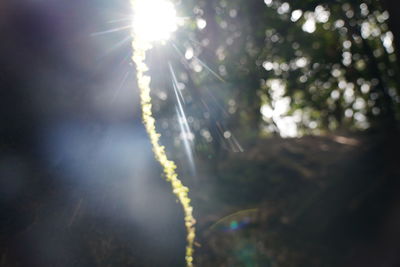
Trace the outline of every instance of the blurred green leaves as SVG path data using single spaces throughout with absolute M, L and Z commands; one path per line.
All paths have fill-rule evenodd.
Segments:
M 185 58 L 180 59 L 186 81 L 182 81 L 195 100 L 204 102 L 191 111 L 198 114 L 209 113 L 209 119 L 196 116 L 201 129 L 209 129 L 214 140 L 222 137 L 212 131 L 216 122 L 223 121 L 229 128 L 240 129 L 240 137 L 246 139 L 261 135 L 277 133 L 284 137 L 298 136 L 336 130 L 359 130 L 396 124 L 399 116 L 398 64 L 396 59 L 393 34 L 388 26 L 389 12 L 383 9 L 378 1 L 344 1 L 316 0 L 285 2 L 273 0 L 260 1 L 246 0 L 223 1 L 186 1 L 180 4 L 181 11 L 188 16 L 188 22 L 175 41 Z M 225 83 L 216 77 L 221 76 Z

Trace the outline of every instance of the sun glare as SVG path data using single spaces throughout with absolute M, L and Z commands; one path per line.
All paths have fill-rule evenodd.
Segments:
M 132 23 L 133 29 L 135 36 L 143 41 L 149 42 L 160 41 L 166 41 L 170 36 L 177 28 L 178 19 L 176 15 L 176 11 L 172 3 L 166 0 L 136 0 L 133 7 L 134 13 Z

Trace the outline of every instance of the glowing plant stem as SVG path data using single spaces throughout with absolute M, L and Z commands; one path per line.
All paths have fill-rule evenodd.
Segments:
M 142 113 L 142 120 L 150 139 L 155 157 L 162 167 L 167 181 L 171 184 L 173 191 L 183 208 L 185 218 L 184 218 L 187 235 L 186 257 L 185 258 L 187 267 L 193 267 L 193 245 L 195 237 L 195 220 L 193 216 L 193 208 L 190 204 L 190 199 L 188 195 L 189 189 L 183 185 L 175 170 L 176 166 L 174 162 L 168 159 L 165 151 L 165 147 L 161 145 L 159 141 L 160 135 L 156 130 L 155 123 L 155 119 L 152 114 L 152 107 L 150 91 L 150 83 L 151 79 L 149 75 L 146 74 L 148 68 L 145 62 L 146 52 L 148 50 L 152 47 L 150 42 L 136 33 L 134 28 L 132 32 L 133 39 L 132 44 L 133 52 L 132 59 L 136 66 L 136 73 L 138 86 L 140 90 L 140 98 Z M 134 8 L 136 1 L 147 1 L 145 0 L 131 0 L 132 5 Z

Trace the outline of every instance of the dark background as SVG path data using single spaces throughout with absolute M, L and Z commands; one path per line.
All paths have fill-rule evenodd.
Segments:
M 1 78 L 1 162 L 0 166 L 1 180 L 1 235 L 1 266 L 129 266 L 179 266 L 183 264 L 184 250 L 184 235 L 181 209 L 169 191 L 169 185 L 160 178 L 161 170 L 153 158 L 150 145 L 140 119 L 137 90 L 135 85 L 133 69 L 129 59 L 130 54 L 129 45 L 113 49 L 119 37 L 126 37 L 126 32 L 111 36 L 91 37 L 92 33 L 102 30 L 108 19 L 124 9 L 117 3 L 104 3 L 97 1 L 66 2 L 62 1 L 2 1 L 1 6 Z M 128 73 L 126 83 L 122 84 L 122 78 Z
M 382 88 L 394 87 L 398 91 L 398 63 L 386 61 L 386 54 L 372 61 L 367 49 L 363 51 L 368 66 L 385 62 L 383 69 L 354 74 L 354 67 L 341 65 L 348 73 L 347 80 L 354 81 L 360 76 L 379 80 L 375 90 L 381 99 L 366 111 L 371 126 L 367 129 L 358 129 L 353 119 L 345 119 L 343 102 L 332 108 L 326 104 L 324 96 L 316 99 L 306 93 L 303 102 L 292 109 L 314 108 L 320 133 L 303 124 L 303 137 L 285 139 L 280 137 L 275 121 L 263 119 L 260 112 L 265 89 L 267 101 L 273 101 L 260 79 L 281 77 L 290 84 L 287 95 L 295 98 L 297 88 L 307 92 L 317 79 L 328 79 L 335 60 L 340 61 L 341 49 L 334 31 L 323 32 L 320 25 L 312 37 L 300 32 L 301 24 L 288 29 L 286 19 L 272 17 L 276 12 L 261 1 L 231 1 L 231 5 L 240 7 L 240 20 L 234 21 L 243 35 L 239 40 L 253 41 L 256 56 L 247 51 L 245 41 L 225 50 L 228 56 L 221 64 L 214 54 L 227 31 L 217 28 L 225 13 L 217 1 L 200 1 L 197 6 L 204 10 L 207 26 L 203 32 L 190 26 L 175 35 L 177 46 L 187 47 L 182 38 L 192 31 L 198 39 L 209 38 L 210 45 L 197 53 L 214 71 L 223 63 L 229 71 L 222 86 L 213 75 L 193 74 L 186 83 L 193 99 L 187 103 L 188 112 L 201 126 L 195 133 L 197 140 L 201 140 L 201 128 L 208 128 L 214 142 L 195 141 L 196 175 L 191 174 L 182 147 L 174 145 L 174 137 L 179 135 L 173 116 L 172 96 L 165 102 L 155 97 L 155 115 L 163 122 L 169 120 L 169 127 L 162 127 L 163 141 L 191 190 L 198 226 L 195 259 L 199 266 L 400 266 L 399 228 L 398 105 L 395 95 L 389 101 Z M 129 30 L 105 34 L 95 34 L 116 26 L 112 21 L 129 16 L 129 1 L 19 1 L 0 2 L 0 100 L 0 266 L 183 266 L 185 239 L 182 210 L 160 175 L 162 170 L 154 159 L 146 133 L 141 122 L 134 67 L 130 62 Z M 285 60 L 293 56 L 293 37 L 300 43 L 305 55 L 325 66 L 327 70 L 313 73 L 303 89 L 298 80 L 301 70 L 287 75 L 267 71 L 254 62 L 260 58 L 270 60 L 277 55 Z M 168 44 L 150 52 L 150 64 L 156 89 L 169 88 L 166 61 L 180 62 Z M 305 1 L 304 5 L 294 2 L 292 9 L 313 10 L 319 3 L 332 9 L 331 17 L 343 15 L 338 6 L 348 2 L 358 7 L 359 1 Z M 223 140 L 219 127 L 221 123 L 237 136 L 245 152 L 237 154 L 238 146 Z M 270 46 L 263 27 L 274 27 L 285 42 Z M 228 109 L 230 99 L 236 99 L 238 112 L 225 116 L 219 106 Z M 367 1 L 371 9 L 381 10 L 380 1 Z M 310 39 L 321 41 L 321 50 L 311 48 Z M 218 88 L 215 98 L 203 88 Z M 183 7 L 190 11 L 196 3 L 187 1 Z M 372 116 L 372 107 L 379 107 L 382 113 Z M 335 128 L 323 123 L 335 119 Z M 374 51 L 378 45 L 373 39 L 369 44 Z M 274 129 L 266 133 L 262 129 L 269 125 Z M 338 85 L 333 83 L 326 99 Z M 243 54 L 248 55 L 245 61 L 238 58 Z M 209 117 L 202 117 L 204 111 L 211 113 Z M 394 21 L 389 29 L 396 29 Z

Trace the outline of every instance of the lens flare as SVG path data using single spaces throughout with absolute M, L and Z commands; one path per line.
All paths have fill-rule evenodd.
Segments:
M 132 26 L 134 30 L 136 37 L 148 42 L 160 41 L 164 41 L 168 39 L 173 32 L 177 29 L 178 20 L 174 6 L 172 3 L 164 0 L 143 0 L 141 1 L 137 0 L 133 2 L 134 16 L 132 22 Z

